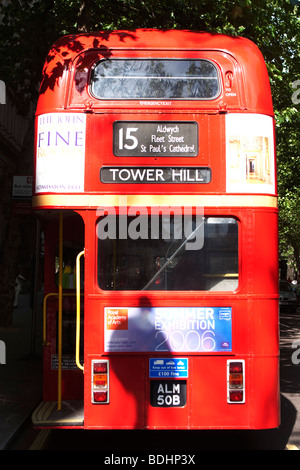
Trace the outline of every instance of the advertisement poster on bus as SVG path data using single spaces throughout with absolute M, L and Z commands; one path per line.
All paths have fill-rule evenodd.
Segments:
M 242 193 L 252 193 L 275 194 L 274 142 L 274 138 L 273 119 L 269 116 L 258 114 L 246 114 L 235 113 L 226 115 L 226 188 L 227 192 Z
M 84 191 L 85 146 L 86 130 L 86 116 L 81 113 L 49 113 L 38 116 L 37 121 L 36 160 L 36 193 L 50 192 L 53 193 L 76 193 Z
M 232 348 L 232 316 L 231 307 L 148 307 L 129 308 L 125 307 L 106 307 L 105 312 L 105 352 L 138 352 L 142 351 L 157 352 L 184 352 L 188 353 L 197 352 L 230 352 Z

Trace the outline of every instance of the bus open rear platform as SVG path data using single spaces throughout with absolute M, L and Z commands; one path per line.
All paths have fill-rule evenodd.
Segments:
M 83 401 L 77 400 L 79 401 L 73 400 L 75 401 L 63 401 L 60 410 L 57 409 L 57 401 L 45 401 L 41 402 L 32 415 L 32 422 L 34 426 L 39 427 L 43 426 L 50 427 L 82 427 L 84 422 L 84 412 Z

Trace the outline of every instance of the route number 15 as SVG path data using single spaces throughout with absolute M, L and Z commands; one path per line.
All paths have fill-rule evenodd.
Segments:
M 128 150 L 132 150 L 136 148 L 138 145 L 138 140 L 136 136 L 132 135 L 134 132 L 138 131 L 138 128 L 133 128 L 129 127 L 125 129 L 126 130 L 125 137 L 124 135 L 124 128 L 120 128 L 119 131 L 119 150 L 123 150 L 124 148 Z

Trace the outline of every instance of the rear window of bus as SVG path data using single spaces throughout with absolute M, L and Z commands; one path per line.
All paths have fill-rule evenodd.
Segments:
M 220 79 L 218 69 L 212 62 L 202 59 L 105 59 L 97 63 L 93 70 L 91 78 L 91 92 L 94 97 L 98 99 L 122 100 L 129 99 L 182 99 L 211 100 L 217 98 L 220 93 Z

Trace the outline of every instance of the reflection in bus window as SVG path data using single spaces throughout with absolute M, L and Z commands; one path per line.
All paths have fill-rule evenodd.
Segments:
M 238 287 L 238 222 L 232 218 L 204 218 L 204 240 L 199 249 L 187 249 L 187 238 L 179 237 L 175 230 L 170 230 L 167 237 L 163 225 L 163 217 L 160 215 L 159 234 L 155 237 L 151 236 L 151 218 L 145 215 L 149 236 L 133 240 L 128 237 L 124 239 L 117 238 L 120 225 L 125 222 L 121 220 L 122 216 L 116 218 L 116 228 L 114 237 L 100 237 L 98 231 L 98 284 L 102 290 L 158 290 L 173 291 L 177 290 L 232 291 Z M 126 216 L 128 230 L 133 219 Z M 101 222 L 103 218 L 98 220 L 98 227 Z
M 210 62 L 206 60 L 180 59 L 182 60 L 152 59 L 107 59 L 100 62 L 95 66 L 91 81 L 91 90 L 93 95 L 99 99 L 201 99 L 215 99 L 220 93 L 220 86 L 219 75 L 216 67 Z

